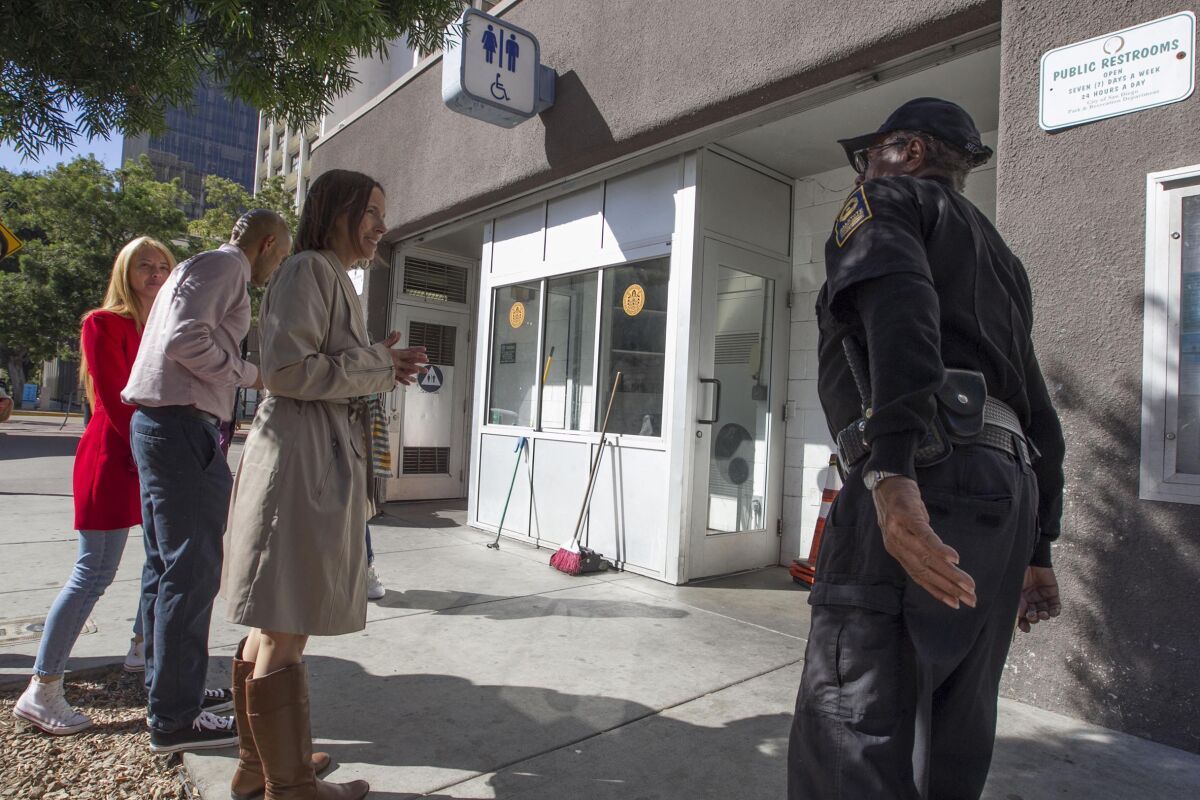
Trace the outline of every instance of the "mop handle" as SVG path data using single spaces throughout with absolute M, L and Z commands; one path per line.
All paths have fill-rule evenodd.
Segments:
M 555 347 L 552 346 L 546 360 L 542 380 L 542 384 L 544 387 L 548 379 L 548 375 L 555 350 Z
M 504 507 L 497 531 L 498 538 L 501 531 L 505 520 L 515 482 L 521 459 L 521 454 L 526 442 L 526 437 L 520 437 L 516 448 L 517 458 Z
M 586 514 L 599 464 L 605 446 L 607 430 L 612 407 L 622 374 L 619 370 L 615 376 L 612 390 L 610 394 L 610 399 L 602 425 L 601 436 L 598 450 L 594 459 L 590 459 L 591 463 L 589 473 L 589 480 L 584 500 L 570 544 L 570 549 L 574 548 L 581 537 L 582 522 Z

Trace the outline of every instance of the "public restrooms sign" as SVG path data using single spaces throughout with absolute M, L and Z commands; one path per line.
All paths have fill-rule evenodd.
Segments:
M 1193 12 L 1185 11 L 1180 13 L 1049 51 L 1042 56 L 1041 65 L 1039 125 L 1044 129 L 1055 130 L 1177 102 L 1188 98 L 1194 90 L 1196 22 Z

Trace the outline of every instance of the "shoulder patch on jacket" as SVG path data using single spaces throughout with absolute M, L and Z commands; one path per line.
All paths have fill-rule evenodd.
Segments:
M 866 197 L 864 186 L 859 186 L 846 200 L 835 221 L 834 233 L 836 244 L 840 248 L 861 225 L 872 218 L 872 212 Z

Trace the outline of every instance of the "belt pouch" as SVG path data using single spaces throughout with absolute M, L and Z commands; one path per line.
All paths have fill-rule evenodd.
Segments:
M 984 425 L 984 411 L 987 395 L 986 380 L 981 372 L 961 369 L 946 369 L 943 384 L 936 392 L 937 414 L 950 440 L 960 442 L 972 440 L 982 433 Z

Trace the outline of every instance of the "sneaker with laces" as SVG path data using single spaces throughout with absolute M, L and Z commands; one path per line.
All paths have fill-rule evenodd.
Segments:
M 218 689 L 205 689 L 200 710 L 207 712 L 216 713 L 233 709 L 234 701 L 232 690 L 228 688 L 220 688 Z
M 13 711 L 15 716 L 52 735 L 67 735 L 76 733 L 92 726 L 94 722 L 90 718 L 72 708 L 65 698 L 62 678 L 47 683 L 32 677 L 28 687 L 16 702 Z
M 145 671 L 145 660 L 144 641 L 138 641 L 135 639 L 131 639 L 131 644 L 123 663 L 123 668 L 126 672 L 135 673 L 141 673 Z
M 367 577 L 367 598 L 370 600 L 378 600 L 383 598 L 386 594 L 386 589 L 379 578 L 378 574 L 373 564 L 368 566 Z
M 169 733 L 150 729 L 150 750 L 159 754 L 220 748 L 237 744 L 238 740 L 235 718 L 231 716 L 219 716 L 203 710 L 190 726 Z

